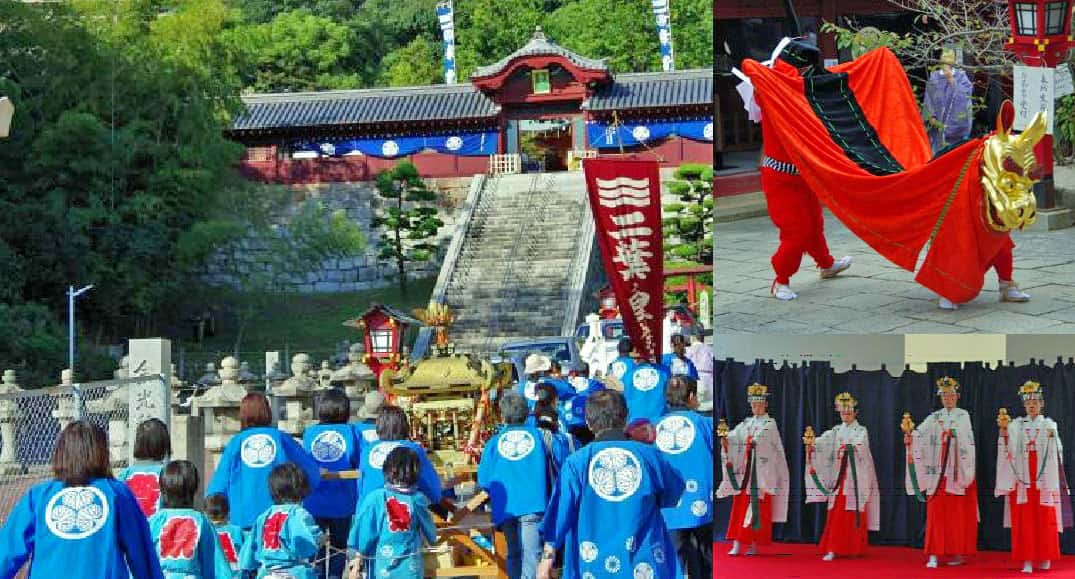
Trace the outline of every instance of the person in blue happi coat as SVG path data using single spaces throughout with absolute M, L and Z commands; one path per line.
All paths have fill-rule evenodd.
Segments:
M 230 523 L 229 516 L 230 508 L 226 496 L 222 494 L 215 494 L 206 498 L 206 514 L 213 523 L 218 541 L 218 545 L 230 567 L 232 574 L 224 577 L 238 579 L 242 576 L 239 567 L 239 554 L 244 544 L 246 536 L 238 526 Z
M 666 395 L 669 411 L 657 422 L 655 445 L 665 459 L 684 481 L 684 492 L 677 506 L 662 511 L 666 524 L 672 533 L 681 564 L 691 577 L 712 577 L 713 489 L 714 426 L 712 418 L 698 413 L 697 382 L 684 376 L 676 376 L 670 379 Z
M 322 469 L 332 472 L 351 471 L 358 469 L 360 459 L 360 446 L 353 425 L 348 423 L 350 416 L 350 403 L 343 391 L 337 388 L 332 388 L 318 395 L 317 406 L 320 423 L 306 428 L 303 435 L 303 445 Z M 323 480 L 304 501 L 304 506 L 314 517 L 323 532 L 327 533 L 334 551 L 329 561 L 328 579 L 341 579 L 347 562 L 346 552 L 347 536 L 350 530 L 351 520 L 357 505 L 357 487 L 353 480 Z M 317 559 L 323 559 L 327 554 L 323 551 Z
M 564 401 L 562 407 L 564 424 L 570 434 L 574 436 L 581 446 L 587 444 L 593 440 L 593 435 L 585 423 L 585 408 L 587 397 L 607 387 L 600 381 L 589 377 L 589 365 L 583 362 L 575 376 L 571 377 L 569 381 L 575 391 L 575 395 Z
M 666 579 L 682 577 L 673 542 L 660 510 L 676 506 L 683 492 L 685 482 L 653 446 L 628 439 L 625 433 L 627 410 L 625 399 L 618 391 L 606 390 L 592 395 L 587 402 L 587 422 L 596 436 L 594 441 L 569 456 L 562 468 L 546 510 L 541 530 L 545 542 L 538 571 L 538 579 L 549 579 L 558 549 L 563 549 L 563 579 L 577 579 L 588 577 L 626 576 Z
M 628 422 L 633 422 L 644 419 L 654 425 L 665 413 L 666 405 L 665 395 L 668 380 L 670 376 L 667 370 L 661 365 L 654 364 L 647 360 L 640 360 L 623 381 L 623 391 L 628 409 Z
M 245 542 L 240 555 L 240 568 L 244 571 L 257 571 L 258 579 L 278 574 L 291 579 L 315 579 L 318 575 L 314 570 L 312 561 L 316 557 L 323 539 L 322 532 L 311 514 L 302 505 L 302 501 L 309 495 L 310 487 L 304 470 L 295 464 L 289 462 L 275 466 L 267 481 L 274 504 L 267 508 L 256 520 L 251 530 L 251 535 Z
M 241 400 L 239 416 L 241 429 L 226 445 L 216 470 L 206 490 L 206 496 L 221 493 L 227 496 L 231 509 L 231 520 L 245 531 L 251 528 L 255 519 L 273 503 L 269 492 L 268 479 L 274 467 L 289 461 L 294 463 L 304 471 L 311 487 L 315 489 L 320 480 L 318 465 L 301 446 L 289 435 L 272 426 L 272 412 L 268 401 L 264 394 L 252 391 Z
M 376 421 L 381 409 L 385 404 L 385 398 L 383 394 L 376 390 L 374 390 L 365 394 L 363 404 L 359 409 L 357 413 L 357 421 L 353 425 L 360 444 L 360 456 L 365 447 L 370 445 L 378 440 L 376 429 Z
M 693 361 L 687 357 L 686 353 L 688 345 L 686 336 L 679 334 L 675 334 L 671 336 L 671 344 L 673 352 L 665 354 L 662 358 L 662 366 L 668 371 L 671 376 L 685 376 L 696 382 L 699 378 L 699 373 Z
M 161 420 L 154 418 L 141 422 L 137 428 L 133 452 L 134 462 L 120 473 L 117 478 L 126 483 L 136 498 L 145 515 L 150 518 L 161 506 L 160 478 L 168 457 L 171 453 L 170 437 L 167 427 Z
M 146 519 L 134 496 L 125 484 L 112 478 L 107 436 L 101 428 L 86 421 L 75 421 L 66 426 L 58 438 L 52 457 L 52 470 L 54 478 L 32 486 L 13 508 L 0 530 L 0 579 L 11 579 L 29 560 L 28 579 L 126 579 L 130 577 L 159 579 L 163 577 Z
M 552 485 L 549 463 L 555 460 L 544 443 L 542 433 L 536 428 L 525 424 L 528 412 L 525 400 L 517 392 L 509 391 L 500 398 L 499 405 L 503 427 L 485 444 L 477 474 L 477 485 L 488 493 L 492 514 L 492 522 L 504 533 L 507 544 L 507 572 L 510 579 L 531 579 L 535 577 L 541 546 L 539 528 Z
M 635 353 L 632 341 L 627 337 L 622 337 L 617 344 L 617 351 L 618 355 L 609 365 L 604 375 L 609 378 L 613 378 L 622 384 L 634 369 L 637 364 L 635 358 L 631 355 Z
M 383 468 L 385 482 L 382 488 L 374 490 L 364 497 L 359 507 L 347 544 L 359 553 L 368 578 L 410 579 L 423 576 L 424 568 L 422 543 L 433 544 L 436 540 L 436 528 L 429 510 L 430 504 L 425 495 L 417 489 L 421 468 L 418 452 L 407 446 L 397 446 L 390 451 L 384 461 Z
M 384 486 L 383 464 L 388 454 L 397 447 L 403 446 L 413 449 L 418 456 L 420 466 L 417 487 L 435 507 L 442 501 L 442 489 L 439 477 L 423 448 L 409 439 L 410 429 L 406 414 L 401 408 L 389 405 L 382 408 L 377 420 L 377 432 L 379 440 L 363 451 L 358 485 L 360 502 L 370 493 Z
M 525 425 L 537 427 L 542 436 L 546 448 L 554 457 L 557 465 L 561 464 L 568 454 L 574 451 L 579 445 L 574 436 L 569 433 L 563 425 L 561 411 L 562 406 L 559 401 L 556 391 L 552 385 L 542 383 L 537 387 L 538 399 L 530 416 Z
M 161 479 L 162 507 L 149 520 L 149 525 L 165 579 L 207 579 L 231 577 L 232 570 L 224 554 L 219 547 L 214 526 L 207 516 L 193 508 L 194 497 L 198 490 L 200 479 L 197 469 L 191 461 L 182 460 L 169 462 L 164 468 Z

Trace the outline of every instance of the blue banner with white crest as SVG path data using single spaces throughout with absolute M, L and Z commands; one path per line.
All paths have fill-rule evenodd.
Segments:
M 337 157 L 360 153 L 364 155 L 383 158 L 395 158 L 404 157 L 425 150 L 430 150 L 449 155 L 464 156 L 488 156 L 496 153 L 497 149 L 498 131 L 453 133 L 434 135 L 409 135 L 385 137 L 296 142 L 292 145 L 293 151 L 315 152 L 322 156 Z
M 587 125 L 587 132 L 589 147 L 595 149 L 613 149 L 621 146 L 628 147 L 653 143 L 672 136 L 677 136 L 696 141 L 713 142 L 713 121 L 712 117 L 698 119 L 647 121 L 629 121 L 613 127 L 611 123 L 603 121 L 590 121 Z

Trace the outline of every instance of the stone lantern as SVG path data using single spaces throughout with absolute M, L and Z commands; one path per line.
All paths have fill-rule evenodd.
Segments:
M 273 389 L 273 394 L 279 408 L 283 409 L 281 418 L 278 422 L 278 428 L 295 436 L 301 435 L 307 425 L 314 422 L 313 418 L 312 403 L 314 394 L 319 388 L 318 382 L 309 375 L 311 368 L 309 356 L 303 352 L 293 356 L 291 366 L 292 376 Z
M 17 425 L 22 416 L 16 400 L 0 399 L 0 474 L 19 474 L 23 471 L 17 459 Z M 5 395 L 17 394 L 23 390 L 18 386 L 15 371 L 9 369 L 4 372 L 0 386 L 0 396 Z
M 240 431 L 239 410 L 241 402 L 248 392 L 238 381 L 239 375 L 239 363 L 235 358 L 228 356 L 221 361 L 220 382 L 210 388 L 202 394 L 193 398 L 191 414 L 202 416 L 205 430 L 205 448 L 211 455 L 215 467 L 225 446 L 232 436 Z M 211 362 L 208 366 L 212 369 Z

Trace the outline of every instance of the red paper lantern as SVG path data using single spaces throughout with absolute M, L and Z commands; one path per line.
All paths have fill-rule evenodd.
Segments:
M 1009 0 L 1008 5 L 1011 35 L 1004 47 L 1018 55 L 1025 64 L 1055 67 L 1065 60 L 1073 42 L 1071 27 L 1072 21 L 1072 3 L 1068 0 Z

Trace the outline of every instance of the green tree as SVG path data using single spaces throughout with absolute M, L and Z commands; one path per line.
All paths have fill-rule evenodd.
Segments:
M 378 258 L 395 263 L 401 291 L 407 292 L 407 263 L 427 262 L 437 250 L 437 245 L 425 241 L 433 238 L 444 223 L 437 217 L 437 208 L 429 205 L 437 199 L 436 192 L 429 189 L 419 175 L 416 167 L 410 161 L 401 161 L 391 170 L 378 174 L 376 185 L 379 194 L 386 202 L 387 208 L 374 219 L 373 226 L 383 228 Z
M 444 83 L 442 59 L 440 44 L 423 37 L 418 37 L 405 46 L 391 52 L 383 59 L 380 84 L 391 86 L 415 86 L 437 84 Z
M 663 233 L 665 240 L 664 247 L 667 258 L 671 261 L 678 261 L 696 264 L 713 264 L 713 241 L 714 203 L 712 194 L 714 177 L 714 171 L 712 166 L 697 164 L 682 164 L 674 173 L 675 180 L 668 183 L 668 188 L 681 201 L 664 205 L 663 210 Z
M 660 70 L 660 55 L 655 21 L 649 3 L 630 0 L 582 0 L 566 4 L 547 17 L 548 34 L 557 42 L 579 54 L 593 58 L 606 58 L 610 67 L 616 72 L 635 72 Z
M 456 3 L 456 49 L 458 78 L 467 79 L 476 67 L 493 63 L 522 47 L 531 37 L 536 26 L 542 24 L 548 11 L 554 9 L 560 2 L 548 2 L 544 0 L 467 0 Z

